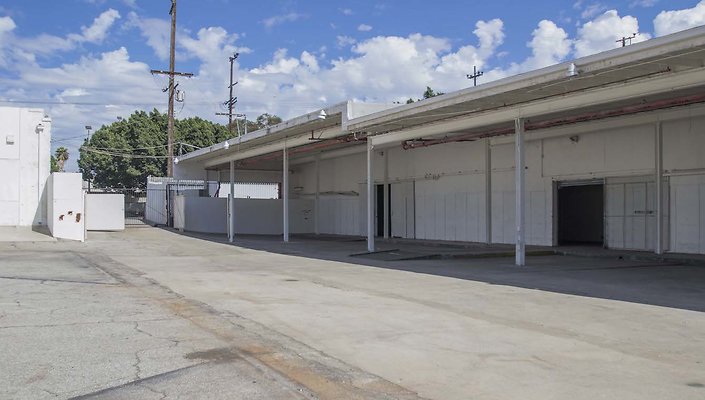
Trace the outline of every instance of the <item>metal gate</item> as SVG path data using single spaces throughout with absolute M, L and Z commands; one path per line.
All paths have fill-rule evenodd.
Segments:
M 124 210 L 125 226 L 138 226 L 146 224 L 144 221 L 147 196 L 146 190 L 138 188 L 104 188 L 100 189 L 96 188 L 90 188 L 87 193 L 96 194 L 123 194 L 125 203 L 124 206 Z

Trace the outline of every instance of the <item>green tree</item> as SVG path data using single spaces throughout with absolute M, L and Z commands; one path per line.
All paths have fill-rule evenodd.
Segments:
M 423 98 L 425 99 L 427 99 L 438 96 L 445 94 L 442 92 L 436 92 L 429 86 L 427 86 L 425 91 L 423 94 Z
M 56 149 L 55 154 L 55 160 L 57 172 L 64 172 L 64 167 L 65 163 L 69 158 L 69 153 L 67 148 L 65 147 L 60 147 Z
M 445 94 L 444 92 L 436 92 L 429 86 L 427 86 L 422 96 L 424 100 L 425 99 L 427 99 Z M 418 99 L 414 100 L 413 98 L 409 98 L 406 102 L 406 104 L 411 104 L 418 101 L 421 101 L 422 99 Z
M 85 179 L 92 179 L 95 187 L 145 187 L 147 176 L 166 176 L 167 136 L 167 116 L 156 110 L 149 112 L 137 111 L 127 118 L 102 127 L 96 131 L 81 149 L 78 165 Z M 225 126 L 196 117 L 175 121 L 174 154 L 177 156 L 193 150 L 193 146 L 202 148 L 225 140 L 230 136 Z
M 257 117 L 254 121 L 250 120 L 242 121 L 238 122 L 234 121 L 232 131 L 237 133 L 237 129 L 238 123 L 241 130 L 241 134 L 244 133 L 244 128 L 243 123 L 246 123 L 247 128 L 247 132 L 251 132 L 271 126 L 282 122 L 282 118 L 274 114 L 264 113 Z
M 56 158 L 55 157 L 52 153 L 50 156 L 50 173 L 59 172 L 59 169 Z

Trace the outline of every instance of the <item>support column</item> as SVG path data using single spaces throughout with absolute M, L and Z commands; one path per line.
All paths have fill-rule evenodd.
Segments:
M 374 231 L 374 196 L 373 173 L 373 146 L 370 139 L 368 137 L 367 144 L 367 248 L 368 252 L 375 252 Z
M 655 147 L 656 152 L 655 157 L 655 171 L 656 193 L 656 233 L 655 254 L 663 254 L 663 219 L 664 215 L 663 204 L 663 141 L 662 137 L 663 125 L 660 121 L 656 123 L 656 132 L 655 136 L 656 140 Z
M 318 153 L 315 160 L 315 173 L 316 177 L 315 188 L 314 211 L 314 233 L 319 236 L 320 232 L 320 161 L 321 155 Z
M 229 242 L 233 242 L 235 234 L 234 232 L 235 228 L 235 215 L 234 198 L 235 168 L 235 161 L 230 161 L 230 166 L 229 187 L 230 189 L 228 197 L 228 238 Z
M 516 229 L 516 266 L 525 266 L 525 203 L 526 199 L 525 190 L 525 157 L 524 134 L 524 120 L 520 118 L 515 120 L 515 142 L 516 146 L 515 161 L 515 173 L 516 209 L 515 213 Z
M 490 138 L 488 137 L 485 141 L 485 215 L 486 219 L 485 223 L 486 237 L 486 243 L 491 245 L 492 241 L 492 194 L 491 151 L 491 147 Z
M 283 242 L 289 242 L 289 167 L 288 150 L 285 143 L 283 151 L 283 183 L 282 187 L 283 197 Z
M 390 211 L 389 202 L 390 198 L 389 187 L 389 178 L 388 155 L 388 148 L 384 153 L 384 166 L 383 207 L 383 214 L 384 218 L 383 223 L 383 238 L 388 239 L 390 235 Z

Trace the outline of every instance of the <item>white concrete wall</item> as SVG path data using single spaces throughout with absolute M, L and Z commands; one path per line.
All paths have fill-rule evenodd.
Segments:
M 672 251 L 705 253 L 705 123 L 705 107 L 695 106 L 688 109 L 669 110 L 526 133 L 527 242 L 536 245 L 551 245 L 555 243 L 554 187 L 557 182 L 591 179 L 606 179 L 608 183 L 646 187 L 644 211 L 655 211 L 654 177 L 656 120 L 663 119 L 663 167 L 666 173 L 664 200 L 666 246 Z M 389 183 L 414 182 L 414 210 L 415 238 L 485 242 L 485 142 L 479 141 L 446 144 L 411 150 L 396 147 L 387 149 Z M 364 234 L 366 201 L 365 193 L 366 153 L 321 160 L 321 197 L 320 224 L 322 233 L 345 234 Z M 492 242 L 513 244 L 515 231 L 514 138 L 510 136 L 491 139 L 492 181 Z M 654 249 L 655 221 L 654 216 L 641 219 L 624 215 L 608 222 L 607 242 L 610 247 Z M 308 199 L 315 191 L 315 173 L 314 162 L 293 167 L 292 183 Z M 374 158 L 375 184 L 384 182 L 384 159 L 378 150 Z M 360 195 L 334 195 L 335 192 L 354 192 Z M 628 194 L 622 194 L 624 201 L 629 201 Z
M 84 208 L 84 194 L 82 186 L 82 177 L 80 173 L 54 173 L 49 177 L 47 185 L 48 205 L 48 227 L 52 235 L 56 238 L 81 241 L 85 241 L 86 223 Z
M 6 107 L 0 107 L 0 226 L 22 226 L 43 225 L 47 224 L 46 205 L 46 183 L 50 172 L 51 138 L 51 119 L 45 118 L 43 110 Z M 41 125 L 43 129 L 37 129 Z
M 102 193 L 92 194 L 86 193 L 85 198 L 86 230 L 91 231 L 120 231 L 125 229 L 125 194 L 120 194 Z
M 227 198 L 176 196 L 174 207 L 174 228 L 189 232 L 227 234 Z M 235 234 L 281 235 L 283 231 L 283 201 L 279 199 L 235 199 Z M 291 199 L 290 204 L 290 228 L 292 233 L 313 233 L 313 202 L 305 199 Z

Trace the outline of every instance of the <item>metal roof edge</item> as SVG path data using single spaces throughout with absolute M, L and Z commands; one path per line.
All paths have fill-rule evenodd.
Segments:
M 705 26 L 700 26 L 683 31 L 637 43 L 626 47 L 614 49 L 568 61 L 539 69 L 500 79 L 480 86 L 467 88 L 410 104 L 403 105 L 387 110 L 359 117 L 349 121 L 346 127 L 351 131 L 360 131 L 375 125 L 410 116 L 422 112 L 426 112 L 467 101 L 522 88 L 568 78 L 567 72 L 570 65 L 574 64 L 581 70 L 592 70 L 609 67 L 614 67 L 627 62 L 633 62 L 667 52 L 705 44 Z M 602 66 L 595 67 L 595 63 Z M 685 45 L 677 46 L 681 43 Z

